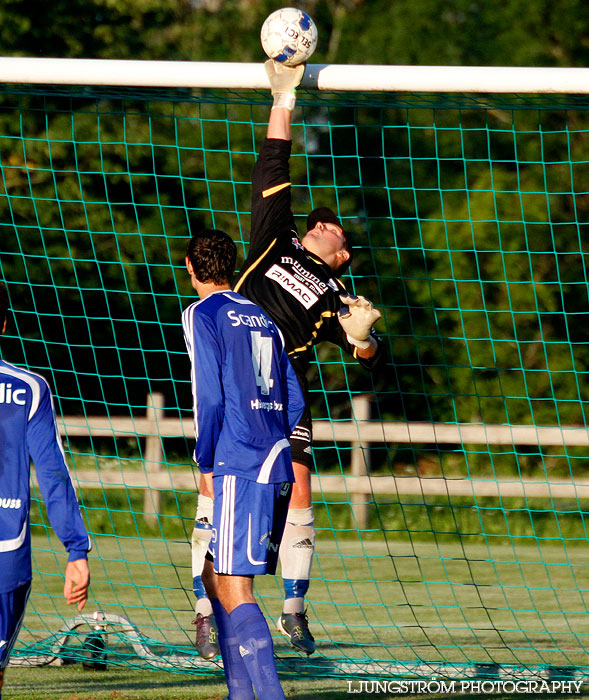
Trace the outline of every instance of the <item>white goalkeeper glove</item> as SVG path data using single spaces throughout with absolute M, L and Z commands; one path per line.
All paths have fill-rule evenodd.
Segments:
M 373 307 L 372 303 L 364 297 L 344 294 L 340 295 L 340 299 L 345 306 L 338 313 L 338 318 L 339 322 L 346 334 L 348 341 L 352 344 L 361 349 L 366 349 L 375 343 L 375 341 L 370 334 L 372 326 L 381 316 L 381 312 Z
M 272 59 L 265 61 L 265 67 L 269 80 L 271 88 L 271 94 L 274 96 L 273 107 L 283 107 L 291 111 L 294 109 L 296 98 L 296 89 L 299 85 L 302 79 L 305 69 L 305 64 L 301 64 L 291 67 L 278 63 Z

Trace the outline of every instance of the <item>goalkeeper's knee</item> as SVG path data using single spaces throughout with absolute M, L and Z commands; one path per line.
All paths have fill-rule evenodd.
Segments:
M 314 521 L 312 507 L 303 509 L 289 509 L 280 549 L 280 556 L 282 576 L 285 581 L 285 589 L 293 588 L 292 597 L 303 596 L 308 586 L 314 550 L 315 537 Z M 287 581 L 291 582 L 287 587 Z M 302 588 L 306 588 L 303 593 Z

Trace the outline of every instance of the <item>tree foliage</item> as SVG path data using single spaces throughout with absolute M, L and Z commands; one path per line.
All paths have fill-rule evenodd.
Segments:
M 358 225 L 360 239 L 352 287 L 383 306 L 392 362 L 390 375 L 380 378 L 382 417 L 463 421 L 564 423 L 584 422 L 585 390 L 578 378 L 587 372 L 585 325 L 577 322 L 587 303 L 583 234 L 588 216 L 586 140 L 587 104 L 574 109 L 513 108 L 490 101 L 487 109 L 469 109 L 468 103 L 420 104 L 409 110 L 394 99 L 352 104 L 333 96 L 314 103 L 309 95 L 304 130 L 295 127 L 293 176 L 296 211 L 301 213 L 322 196 Z M 224 227 L 247 241 L 249 184 L 256 139 L 261 137 L 268 107 L 244 104 L 175 94 L 166 99 L 84 92 L 65 94 L 7 89 L 0 99 L 0 122 L 2 275 L 10 282 L 23 340 L 9 339 L 7 349 L 34 368 L 51 367 L 63 410 L 98 411 L 142 407 L 146 389 L 163 389 L 170 405 L 189 406 L 186 365 L 178 323 L 180 307 L 192 294 L 182 271 L 183 241 L 192 222 Z M 450 4 L 436 0 L 311 0 L 300 3 L 318 23 L 320 46 L 312 62 L 383 64 L 587 66 L 589 57 L 589 5 L 579 0 L 509 0 L 501 5 L 460 0 Z M 4 55 L 132 59 L 261 61 L 259 27 L 276 3 L 239 0 L 58 0 L 48 5 L 37 0 L 10 0 L 0 7 L 0 39 Z M 322 348 L 315 384 L 333 392 L 328 399 L 317 393 L 321 414 L 341 415 L 341 356 Z M 371 380 L 346 363 L 346 379 L 354 391 L 369 390 Z

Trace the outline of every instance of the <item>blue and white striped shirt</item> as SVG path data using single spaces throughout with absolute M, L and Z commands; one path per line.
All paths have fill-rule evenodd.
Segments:
M 288 438 L 302 415 L 304 402 L 299 383 L 285 351 L 283 338 L 277 326 L 259 307 L 235 292 L 222 290 L 214 293 L 186 308 L 182 317 L 184 335 L 191 362 L 191 373 L 196 442 L 194 458 L 200 470 L 218 475 L 230 474 L 262 483 L 277 483 L 294 480 Z

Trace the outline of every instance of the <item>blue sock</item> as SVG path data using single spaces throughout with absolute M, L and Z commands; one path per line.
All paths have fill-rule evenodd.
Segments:
M 239 644 L 232 626 L 230 618 L 217 598 L 210 598 L 218 631 L 218 642 L 223 662 L 226 681 L 229 692 L 229 700 L 254 700 L 254 695 L 249 674 L 239 651 Z
M 279 680 L 274 659 L 272 638 L 266 621 L 260 609 L 256 603 L 244 603 L 235 608 L 229 615 L 233 629 L 238 640 L 241 653 L 257 696 L 258 700 L 286 700 Z

